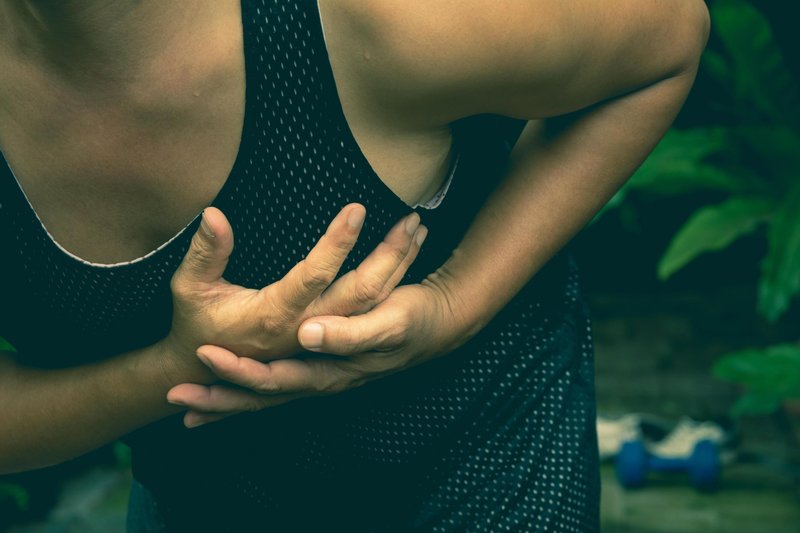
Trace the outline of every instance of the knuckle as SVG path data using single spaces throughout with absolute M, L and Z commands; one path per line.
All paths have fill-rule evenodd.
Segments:
M 186 259 L 195 261 L 199 263 L 206 263 L 213 260 L 214 249 L 197 234 L 192 237 L 189 253 L 187 253 Z
M 354 291 L 356 301 L 361 302 L 369 302 L 377 300 L 380 296 L 382 292 L 384 283 L 380 280 L 373 276 L 369 277 L 364 276 L 357 279 Z
M 408 254 L 409 249 L 392 248 L 390 254 L 391 252 L 391 257 L 394 262 L 398 265 L 402 263 Z
M 275 335 L 280 332 L 282 328 L 272 316 L 261 317 L 260 323 L 260 327 L 262 332 L 265 336 L 270 337 Z
M 326 264 L 313 265 L 304 260 L 302 282 L 304 286 L 313 289 L 319 289 L 324 288 L 331 284 L 335 277 L 337 270 Z
M 286 332 L 292 321 L 286 311 L 273 306 L 272 307 L 272 311 L 263 316 L 262 316 L 260 321 L 263 332 L 269 336 L 278 336 Z
M 355 242 L 355 238 L 351 235 L 349 235 L 339 238 L 334 238 L 331 243 L 333 252 L 338 258 L 342 258 L 347 255 L 352 248 Z
M 268 333 L 280 334 L 285 333 L 285 330 L 296 323 L 298 318 L 298 313 L 290 308 L 289 302 L 284 301 L 283 298 L 262 293 L 260 296 L 261 300 L 258 311 L 261 327 Z
M 255 388 L 256 391 L 261 394 L 275 394 L 281 392 L 281 388 L 279 384 L 271 380 L 261 379 L 263 380 L 259 381 Z

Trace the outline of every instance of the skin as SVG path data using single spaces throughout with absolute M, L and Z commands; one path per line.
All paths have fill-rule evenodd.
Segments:
M 170 136 L 184 133 L 173 121 L 191 129 L 194 115 L 220 109 L 220 131 L 227 132 L 228 114 L 238 116 L 236 93 L 220 80 L 219 64 L 229 59 L 225 50 L 199 65 L 184 65 L 176 77 L 166 57 L 91 56 L 87 65 L 73 48 L 57 46 L 61 34 L 71 43 L 76 33 L 85 37 L 92 50 L 112 47 L 117 37 L 142 50 L 160 50 L 162 35 L 181 35 L 187 20 L 178 17 L 173 28 L 147 26 L 144 22 L 160 10 L 145 2 L 136 4 L 151 11 L 127 11 L 125 2 L 40 4 L 54 10 L 37 12 L 38 20 L 57 20 L 62 33 L 54 34 L 52 42 L 36 40 L 41 23 L 16 22 L 21 9 L 39 6 L 21 2 L 0 2 L 1 61 L 6 73 L 0 81 L 0 146 L 40 216 L 57 241 L 81 257 L 101 262 L 129 259 L 157 246 L 191 219 L 217 193 L 182 168 L 184 156 L 169 158 L 176 147 Z M 172 281 L 175 309 L 171 335 L 151 347 L 112 357 L 100 363 L 51 372 L 17 365 L 11 354 L 0 354 L 0 469 L 4 473 L 42 467 L 75 457 L 158 419 L 182 410 L 166 401 L 167 390 L 180 382 L 210 383 L 216 379 L 196 357 L 195 349 L 205 342 L 229 343 L 252 357 L 268 358 L 289 355 L 299 350 L 296 333 L 300 321 L 318 314 L 349 314 L 369 310 L 395 286 L 413 260 L 426 233 L 416 214 L 400 221 L 358 269 L 330 284 L 355 241 L 365 216 L 362 205 L 346 205 L 309 256 L 281 280 L 259 290 L 233 286 L 220 278 L 234 238 L 222 212 L 206 208 L 202 227 Z M 98 148 L 84 154 L 89 163 L 67 157 L 54 166 L 44 157 L 26 157 L 27 150 L 41 144 L 44 154 L 66 148 L 58 144 L 64 138 Z M 91 109 L 92 97 L 109 112 L 110 118 L 90 113 L 90 121 L 63 135 L 47 137 L 46 117 L 66 123 Z M 231 158 L 223 139 L 204 163 L 225 173 Z M 174 221 L 150 205 L 171 199 L 188 218 Z M 97 210 L 111 227 L 132 227 L 134 232 L 117 239 L 94 219 Z M 134 181 L 133 195 L 114 174 L 133 164 L 132 159 L 141 161 L 126 181 Z M 147 115 L 151 129 L 144 142 L 136 142 L 143 126 L 132 117 Z M 118 162 L 109 156 L 123 139 L 131 142 Z M 154 89 L 167 91 L 168 103 L 153 98 L 151 78 L 161 82 Z M 124 64 L 109 64 L 110 58 L 133 63 L 126 79 L 118 78 Z M 205 139 L 192 138 L 191 153 L 204 154 Z M 85 204 L 73 204 L 72 185 L 86 193 Z M 97 247 L 94 233 L 114 241 L 113 247 Z M 194 92 L 214 89 L 224 97 L 195 97 Z M 128 195 L 128 206 L 114 211 L 103 204 L 117 205 Z M 67 105 L 50 105 L 54 89 Z M 110 20 L 125 21 L 127 25 L 104 30 Z M 165 164 L 157 169 L 141 163 L 157 159 Z M 208 76 L 182 74 L 193 70 L 210 71 Z M 88 75 L 78 79 L 64 64 Z M 99 127 L 104 135 L 87 136 L 92 127 Z M 162 177 L 173 171 L 176 184 Z M 193 21 L 215 19 L 194 14 Z
M 683 0 L 586 0 L 571 3 L 536 1 L 529 2 L 476 0 L 465 10 L 446 2 L 429 2 L 410 10 L 397 0 L 339 0 L 321 3 L 323 19 L 331 33 L 351 36 L 341 47 L 352 59 L 340 61 L 344 79 L 352 80 L 354 93 L 388 116 L 405 117 L 425 128 L 477 113 L 497 113 L 530 120 L 511 154 L 511 166 L 504 181 L 489 199 L 449 260 L 421 284 L 400 287 L 370 313 L 353 317 L 316 317 L 300 326 L 299 340 L 309 350 L 348 356 L 345 360 L 285 360 L 262 364 L 215 345 L 201 347 L 197 354 L 221 379 L 251 390 L 248 394 L 221 384 L 206 386 L 183 384 L 169 391 L 169 400 L 189 408 L 186 425 L 196 426 L 240 412 L 271 407 L 300 397 L 335 393 L 424 362 L 456 348 L 479 331 L 602 206 L 643 161 L 673 121 L 691 87 L 709 31 L 708 13 L 703 3 Z M 379 100 L 395 103 L 380 108 Z
M 220 211 L 209 207 L 204 213 L 204 224 L 194 236 L 189 251 L 172 280 L 175 311 L 171 332 L 166 338 L 150 347 L 113 357 L 99 363 L 60 370 L 43 370 L 18 366 L 10 355 L 0 354 L 0 401 L 5 408 L 0 415 L 0 472 L 5 473 L 31 469 L 64 461 L 115 439 L 139 427 L 182 410 L 164 400 L 168 389 L 187 379 L 200 383 L 212 383 L 217 379 L 195 356 L 195 348 L 207 338 L 220 342 L 235 336 L 234 345 L 254 358 L 265 359 L 290 355 L 300 350 L 296 337 L 297 324 L 312 315 L 329 312 L 351 314 L 371 308 L 395 286 L 416 256 L 426 231 L 415 214 L 401 220 L 356 270 L 346 274 L 331 284 L 340 266 L 357 239 L 364 216 L 364 207 L 353 203 L 342 210 L 307 257 L 280 280 L 257 291 L 231 285 L 221 278 L 225 259 L 231 250 L 230 227 Z M 382 291 L 371 293 L 362 288 L 380 286 Z
M 345 355 L 341 361 L 274 359 L 261 337 L 223 344 L 199 333 L 201 327 L 230 317 L 178 313 L 171 336 L 157 347 L 112 359 L 96 367 L 44 374 L 17 367 L 7 358 L 0 376 L 0 401 L 13 407 L 0 420 L 4 435 L 35 424 L 0 450 L 0 470 L 30 468 L 71 457 L 178 409 L 164 404 L 162 395 L 169 389 L 169 402 L 189 409 L 185 421 L 190 426 L 312 395 L 335 393 L 424 362 L 453 350 L 479 331 L 628 178 L 668 128 L 691 87 L 708 31 L 708 15 L 700 0 L 585 0 L 573 2 L 471 0 L 469 8 L 442 0 L 408 8 L 400 0 L 322 0 L 320 5 L 342 104 L 354 135 L 381 178 L 407 202 L 435 191 L 447 138 L 443 133 L 452 120 L 478 113 L 499 113 L 530 120 L 513 151 L 510 172 L 489 200 L 450 259 L 421 283 L 386 292 L 413 252 L 405 251 L 378 291 L 368 289 L 358 311 L 345 312 L 355 288 L 336 289 L 343 302 L 300 310 L 295 301 L 316 301 L 336 260 L 322 260 L 327 277 L 307 273 L 278 289 L 284 309 L 266 319 L 249 317 L 253 324 L 279 324 L 268 331 L 295 334 L 305 349 Z M 203 85 L 202 93 L 224 95 L 197 105 L 203 111 L 216 110 L 222 124 L 237 113 L 236 89 L 197 76 L 175 76 L 169 67 L 187 54 L 159 55 L 167 38 L 192 35 L 186 29 L 203 21 L 225 20 L 223 3 L 195 2 L 181 14 L 158 13 L 153 1 L 136 3 L 90 1 L 57 3 L 7 0 L 0 24 L 9 26 L 14 8 L 37 6 L 39 20 L 63 21 L 66 41 L 83 34 L 92 45 L 91 76 L 75 81 L 82 48 L 56 46 L 59 33 L 47 42 L 30 25 L 13 36 L 38 61 L 42 72 L 68 95 L 124 96 L 123 104 L 94 119 L 121 138 L 143 130 L 156 135 L 170 128 L 160 123 L 150 131 L 131 121 L 132 110 L 152 109 L 145 83 L 164 79 L 174 109 L 192 109 L 192 88 Z M 86 236 L 91 225 L 61 223 L 75 206 L 54 201 L 59 179 L 49 167 L 38 174 L 29 162 L 28 184 L 33 191 L 37 175 L 54 175 L 31 202 L 52 214 L 48 228 L 62 232 L 74 249 L 104 259 L 127 257 L 175 229 L 176 224 L 154 229 L 143 222 L 120 249 L 92 249 Z M 232 236 L 221 212 L 207 216 L 214 239 L 196 238 L 195 255 L 202 258 L 206 273 L 221 273 Z M 147 197 L 168 198 L 187 175 L 180 172 L 183 162 L 172 156 L 171 168 L 142 170 L 136 178 L 144 191 L 135 207 L 147 211 Z M 177 309 L 205 308 L 203 298 L 221 298 L 217 280 L 173 284 Z M 36 117 L 21 119 L 7 104 L 1 108 L 28 135 L 18 143 L 16 170 L 26 168 L 24 154 L 36 146 Z M 18 68 L 16 72 L 32 93 L 46 101 L 46 83 Z M 233 64 L 223 52 L 186 71 L 203 73 Z M 412 168 L 430 177 L 403 184 L 400 160 L 411 152 Z M 210 162 L 224 170 L 232 152 L 220 148 Z M 98 152 L 113 166 L 115 143 L 99 143 Z M 118 205 L 117 213 L 105 212 L 105 222 L 127 218 L 132 208 Z M 178 198 L 188 213 L 202 205 L 202 198 Z M 76 436 L 80 427 L 103 428 L 101 437 Z M 125 382 L 141 380 L 147 392 L 136 396 Z M 228 287 L 224 297 L 238 298 L 249 289 Z M 84 110 L 97 100 L 75 98 L 75 110 Z M 205 182 L 211 194 L 220 183 L 220 172 Z M 0 144 L 7 149 L 10 133 L 0 125 Z M 348 246 L 338 244 L 319 256 L 332 257 Z M 407 251 L 415 248 L 420 229 L 408 238 Z M 549 117 L 570 114 L 554 129 Z M 161 31 L 147 30 L 157 13 Z M 213 381 L 218 378 L 245 387 L 236 389 Z M 0 102 L 8 102 L 10 90 L 3 86 Z M 115 192 L 108 185 L 97 204 Z M 173 362 L 156 370 L 155 359 Z M 5 65 L 20 65 L 5 55 Z M 229 119 L 226 132 L 237 131 Z M 165 377 L 149 383 L 155 372 Z M 108 403 L 111 392 L 122 398 Z

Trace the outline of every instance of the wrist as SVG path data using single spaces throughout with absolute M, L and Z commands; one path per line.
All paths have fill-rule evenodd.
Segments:
M 434 311 L 436 316 L 428 317 L 428 324 L 435 325 L 431 334 L 440 338 L 442 347 L 439 351 L 443 353 L 452 351 L 464 344 L 481 331 L 488 321 L 484 321 L 481 314 L 475 311 L 475 306 L 467 301 L 457 287 L 455 281 L 447 270 L 443 267 L 427 277 L 421 284 L 429 290 L 435 300 Z
M 211 371 L 196 355 L 195 351 L 189 349 L 182 343 L 178 342 L 170 335 L 150 347 L 152 368 L 158 373 L 158 379 L 162 379 L 167 389 L 183 383 L 209 384 L 218 380 Z

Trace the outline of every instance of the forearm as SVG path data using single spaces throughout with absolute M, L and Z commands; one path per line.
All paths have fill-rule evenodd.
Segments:
M 91 365 L 57 370 L 32 369 L 18 365 L 6 354 L 0 355 L 0 443 L 0 474 L 48 466 L 74 457 L 103 445 L 137 428 L 180 410 L 166 402 L 166 393 L 179 377 L 173 368 L 165 367 L 165 349 L 160 343 L 143 349 L 125 354 Z
M 512 151 L 508 174 L 481 210 L 461 243 L 449 259 L 428 281 L 442 290 L 465 338 L 479 331 L 576 232 L 580 230 L 636 169 L 667 130 L 681 106 L 693 82 L 695 68 L 602 104 L 584 112 L 562 131 L 550 136 L 540 122 L 529 122 Z

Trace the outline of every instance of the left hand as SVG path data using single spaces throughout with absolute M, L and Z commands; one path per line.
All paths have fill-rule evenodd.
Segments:
M 298 336 L 301 346 L 310 351 L 341 356 L 298 359 L 294 358 L 262 362 L 239 356 L 219 346 L 205 345 L 196 350 L 198 357 L 226 384 L 220 383 L 208 386 L 186 383 L 172 388 L 167 395 L 168 401 L 189 408 L 183 420 L 186 427 L 194 427 L 239 413 L 256 411 L 304 397 L 338 393 L 419 364 L 455 348 L 466 340 L 443 290 L 434 283 L 399 286 L 381 303 L 367 313 L 351 317 L 321 316 L 308 319 L 299 327 Z

